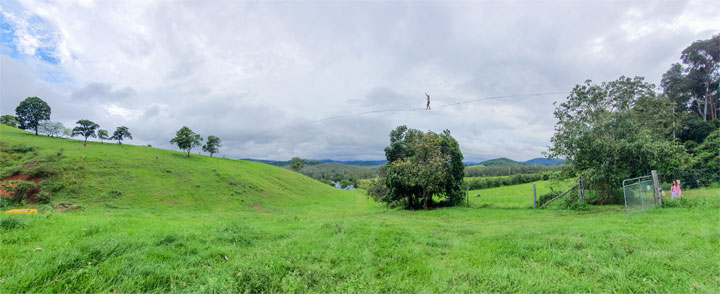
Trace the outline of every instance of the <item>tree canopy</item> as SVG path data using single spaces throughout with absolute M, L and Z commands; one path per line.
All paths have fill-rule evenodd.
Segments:
M 73 136 L 78 135 L 84 137 L 84 141 L 86 142 L 88 137 L 93 137 L 93 138 L 97 137 L 96 131 L 99 127 L 99 125 L 91 121 L 86 119 L 76 121 L 77 126 L 72 130 Z
M 214 153 L 218 153 L 220 146 L 221 148 L 221 139 L 218 137 L 211 135 L 209 136 L 208 136 L 206 144 L 202 147 L 203 151 L 210 153 L 211 158 L 212 157 Z
M 681 168 L 688 160 L 684 147 L 672 139 L 672 121 L 671 102 L 665 98 L 656 96 L 653 85 L 646 82 L 641 77 L 629 78 L 623 76 L 614 81 L 594 84 L 589 80 L 581 85 L 576 85 L 565 102 L 555 106 L 554 116 L 558 119 L 548 154 L 552 157 L 564 158 L 572 164 L 565 166 L 570 174 L 583 176 L 587 188 L 596 192 L 594 201 L 598 203 L 610 203 L 620 200 L 612 197 L 620 187 L 623 179 L 649 174 L 652 169 L 668 173 Z
M 194 133 L 191 129 L 186 126 L 181 127 L 176 133 L 176 137 L 172 138 L 170 141 L 171 144 L 175 144 L 182 150 L 186 152 L 188 157 L 190 156 L 190 152 L 194 147 L 201 146 L 201 141 L 204 139 L 198 134 Z
M 21 102 L 16 108 L 16 119 L 19 121 L 21 129 L 30 129 L 35 130 L 35 134 L 38 135 L 38 126 L 40 121 L 46 120 L 50 120 L 51 109 L 45 101 L 37 97 L 28 97 Z
M 389 203 L 402 203 L 408 208 L 428 208 L 435 204 L 433 197 L 437 196 L 451 204 L 459 203 L 463 197 L 463 186 L 464 166 L 462 162 L 463 156 L 455 139 L 450 135 L 450 131 L 446 130 L 439 134 L 430 131 L 426 133 L 415 129 L 409 129 L 403 125 L 390 132 L 390 146 L 384 148 L 387 160 L 383 171 L 386 188 L 386 195 L 379 200 Z
M 117 127 L 110 139 L 115 140 L 117 141 L 119 145 L 122 145 L 122 141 L 127 138 L 128 139 L 134 139 L 126 126 L 120 126 L 122 127 Z
M 704 121 L 717 119 L 717 114 L 720 109 L 720 99 L 718 89 L 720 82 L 720 33 L 707 40 L 699 40 L 693 43 L 682 51 L 681 58 L 682 64 L 678 63 L 673 64 L 667 72 L 662 76 L 661 85 L 668 98 L 674 102 L 677 111 L 687 111 L 697 114 L 698 118 Z
M 290 161 L 290 165 L 291 169 L 297 172 L 298 172 L 303 168 L 305 163 L 303 159 L 299 157 L 293 157 Z

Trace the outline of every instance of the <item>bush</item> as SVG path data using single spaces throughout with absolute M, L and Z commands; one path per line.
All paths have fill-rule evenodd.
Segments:
M 561 191 L 552 191 L 541 195 L 538 200 L 537 202 L 537 206 L 540 207 L 546 203 L 562 193 Z
M 11 199 L 6 198 L 4 197 L 0 197 L 0 209 L 3 208 L 11 206 L 13 204 Z
M 385 183 L 380 178 L 376 178 L 371 180 L 368 186 L 367 191 L 368 196 L 372 197 L 375 201 L 380 202 L 381 202 L 383 198 L 387 195 L 387 187 Z
M 30 196 L 38 192 L 38 188 L 36 184 L 32 182 L 20 180 L 13 180 L 8 182 L 9 184 L 6 190 L 11 191 L 12 197 L 15 201 L 19 202 L 24 199 L 26 199 Z
M 35 198 L 36 201 L 43 204 L 47 204 L 51 202 L 51 196 L 52 196 L 51 192 L 47 191 L 42 191 L 36 195 Z

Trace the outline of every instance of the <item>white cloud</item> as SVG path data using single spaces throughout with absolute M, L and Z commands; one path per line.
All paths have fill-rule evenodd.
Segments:
M 524 160 L 539 156 L 553 132 L 552 102 L 565 95 L 523 96 L 444 107 L 440 105 L 495 96 L 568 90 L 588 78 L 598 81 L 613 79 L 621 75 L 643 75 L 656 82 L 686 45 L 720 31 L 718 6 L 708 2 L 664 2 L 620 3 L 530 2 L 349 2 L 135 1 L 25 1 L 0 4 L 4 20 L 14 28 L 18 50 L 26 57 L 3 57 L 2 91 L 3 109 L 25 96 L 43 95 L 66 125 L 80 118 L 93 119 L 109 130 L 121 124 L 131 127 L 136 143 L 170 148 L 169 139 L 183 124 L 204 135 L 218 135 L 225 141 L 220 155 L 277 159 L 299 156 L 311 158 L 381 159 L 389 131 L 399 124 L 431 131 L 452 130 L 468 160 L 501 156 Z M 374 110 L 424 108 L 424 92 L 430 93 L 434 110 L 365 113 Z M 39 49 L 50 51 L 59 63 L 47 65 L 36 58 Z M 10 66 L 27 74 L 13 76 L 5 73 Z

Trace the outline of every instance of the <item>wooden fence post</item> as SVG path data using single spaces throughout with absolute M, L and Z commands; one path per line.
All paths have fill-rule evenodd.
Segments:
M 585 202 L 584 191 L 583 183 L 582 178 L 582 176 L 580 176 L 579 179 L 578 188 L 579 186 L 579 193 L 580 199 L 584 202 Z
M 654 198 L 657 205 L 662 205 L 662 201 L 660 191 L 660 187 L 658 179 L 657 171 L 652 169 L 651 173 L 653 182 L 654 190 Z
M 536 186 L 534 182 L 533 185 L 533 208 L 536 208 L 537 201 L 536 196 Z

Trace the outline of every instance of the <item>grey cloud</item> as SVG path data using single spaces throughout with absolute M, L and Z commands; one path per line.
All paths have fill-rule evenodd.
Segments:
M 286 159 L 291 157 L 347 159 L 382 159 L 390 130 L 399 125 L 438 132 L 450 128 L 468 160 L 502 156 L 520 160 L 539 156 L 553 133 L 552 102 L 564 99 L 565 94 L 511 97 L 499 100 L 483 100 L 447 107 L 443 105 L 495 96 L 569 90 L 586 79 L 602 82 L 624 75 L 640 75 L 656 83 L 672 62 L 678 62 L 680 51 L 694 40 L 709 38 L 719 27 L 700 30 L 672 23 L 683 18 L 712 23 L 720 11 L 713 2 L 671 1 L 614 2 L 585 1 L 469 2 L 237 2 L 139 2 L 133 10 L 119 9 L 120 1 L 101 1 L 91 10 L 80 7 L 67 9 L 43 2 L 23 2 L 31 16 L 36 8 L 59 13 L 42 16 L 60 32 L 67 32 L 71 45 L 58 49 L 64 61 L 57 65 L 41 65 L 31 57 L 14 59 L 2 54 L 1 109 L 5 113 L 26 96 L 41 96 L 53 106 L 53 117 L 68 125 L 80 118 L 92 119 L 108 130 L 120 125 L 129 125 L 135 138 L 132 143 L 175 149 L 168 142 L 178 128 L 186 125 L 204 136 L 217 135 L 224 141 L 220 156 Z M 424 91 L 431 95 L 433 111 L 410 111 L 424 106 Z M 110 106 L 128 113 L 126 117 L 107 113 Z M 55 73 L 67 75 L 69 79 L 47 79 Z M 395 112 L 366 113 L 386 109 L 399 109 Z
M 76 100 L 82 100 L 95 99 L 101 101 L 121 101 L 125 99 L 136 95 L 136 91 L 128 86 L 114 91 L 112 85 L 105 83 L 91 82 L 93 83 L 88 83 L 83 87 L 72 92 L 71 99 Z

